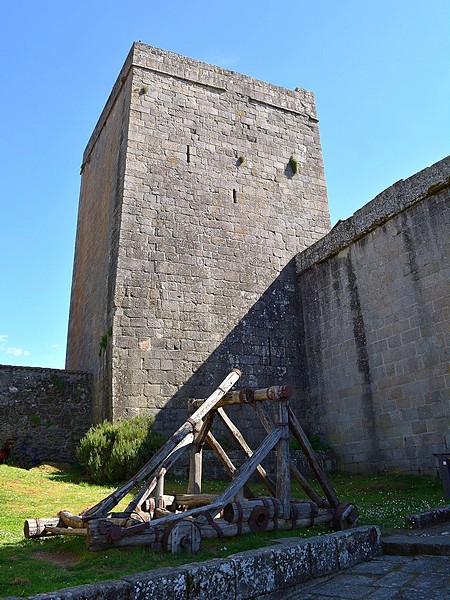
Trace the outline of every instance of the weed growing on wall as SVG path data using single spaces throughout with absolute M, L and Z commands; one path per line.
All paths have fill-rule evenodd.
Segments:
M 298 170 L 298 162 L 296 158 L 292 155 L 289 160 L 289 165 L 294 175 L 297 174 Z

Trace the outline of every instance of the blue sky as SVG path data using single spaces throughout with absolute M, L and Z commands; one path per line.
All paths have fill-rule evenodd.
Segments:
M 289 88 L 301 87 L 315 91 L 332 220 L 344 219 L 391 184 L 449 155 L 450 125 L 450 13 L 448 0 L 294 0 L 287 2 L 230 0 L 220 3 L 204 1 L 50 0 L 0 1 L 2 75 L 0 79 L 0 174 L 1 178 L 0 263 L 0 363 L 64 368 L 65 348 L 82 152 L 134 39 Z

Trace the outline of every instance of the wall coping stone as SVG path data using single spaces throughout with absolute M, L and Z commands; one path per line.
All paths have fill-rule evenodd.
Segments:
M 83 375 L 90 378 L 93 374 L 83 371 L 79 371 L 63 369 L 43 367 L 24 366 L 14 365 L 8 365 L 0 364 L 0 371 L 4 370 L 7 371 L 25 371 L 41 373 L 56 373 L 70 375 Z
M 436 508 L 413 515 L 409 516 L 405 518 L 405 523 L 407 526 L 420 529 L 432 527 L 439 524 L 450 522 L 450 505 L 446 505 L 448 506 Z
M 163 568 L 125 577 L 118 581 L 106 581 L 30 596 L 27 600 L 143 600 L 147 598 L 178 600 L 198 600 L 216 598 L 223 600 L 241 600 L 264 596 L 314 578 L 345 569 L 382 554 L 380 529 L 376 526 L 366 526 L 311 538 L 282 538 L 270 547 L 235 554 L 223 559 L 214 559 L 203 562 L 186 564 L 176 568 Z
M 301 274 L 315 265 L 335 255 L 389 220 L 413 205 L 437 194 L 450 187 L 450 155 L 404 180 L 400 180 L 382 192 L 347 219 L 336 223 L 329 233 L 296 256 L 296 261 L 297 274 Z

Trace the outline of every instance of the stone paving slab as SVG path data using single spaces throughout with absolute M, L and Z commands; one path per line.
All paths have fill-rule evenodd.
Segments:
M 349 600 L 353 599 L 364 600 L 448 600 L 450 596 L 450 557 L 444 556 L 419 556 L 415 557 L 395 556 L 384 556 L 374 558 L 369 562 L 360 564 L 346 571 L 301 584 L 290 590 L 286 590 L 282 600 L 313 600 L 342 599 Z M 264 596 L 265 600 L 275 600 L 276 596 Z M 281 600 L 281 596 L 276 599 Z

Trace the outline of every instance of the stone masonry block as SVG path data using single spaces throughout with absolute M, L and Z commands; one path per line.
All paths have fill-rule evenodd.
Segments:
M 131 587 L 129 600 L 146 600 L 150 598 L 169 598 L 172 600 L 187 600 L 186 583 L 187 571 L 181 568 L 176 569 L 165 568 L 154 570 L 123 578 L 123 580 Z
M 236 582 L 236 597 L 243 600 L 253 598 L 256 596 L 270 593 L 276 589 L 275 572 L 275 564 L 274 555 L 266 550 L 259 550 L 249 553 L 249 552 L 232 555 L 230 558 L 235 570 Z
M 230 560 L 218 560 L 210 560 L 203 563 L 193 563 L 186 566 L 190 569 L 186 579 L 187 585 L 187 598 L 190 600 L 210 600 L 213 598 L 218 598 L 225 600 L 234 600 L 236 584 L 234 566 Z
M 340 569 L 344 569 L 382 554 L 381 543 L 381 533 L 378 527 L 374 526 L 362 527 L 336 533 L 335 536 L 337 547 L 338 564 Z
M 50 592 L 39 594 L 29 597 L 29 600 L 129 600 L 133 599 L 131 586 L 126 581 L 104 581 L 93 584 L 88 584 L 60 590 L 54 592 Z
M 338 570 L 338 564 L 336 540 L 334 536 L 330 536 L 322 537 L 318 536 L 308 539 L 311 565 L 311 573 L 312 577 L 320 577 Z
M 288 541 L 273 549 L 273 553 L 275 564 L 275 570 L 276 588 L 282 588 L 289 587 L 298 583 L 311 579 L 310 547 L 307 540 L 301 542 L 297 541 L 292 543 Z

